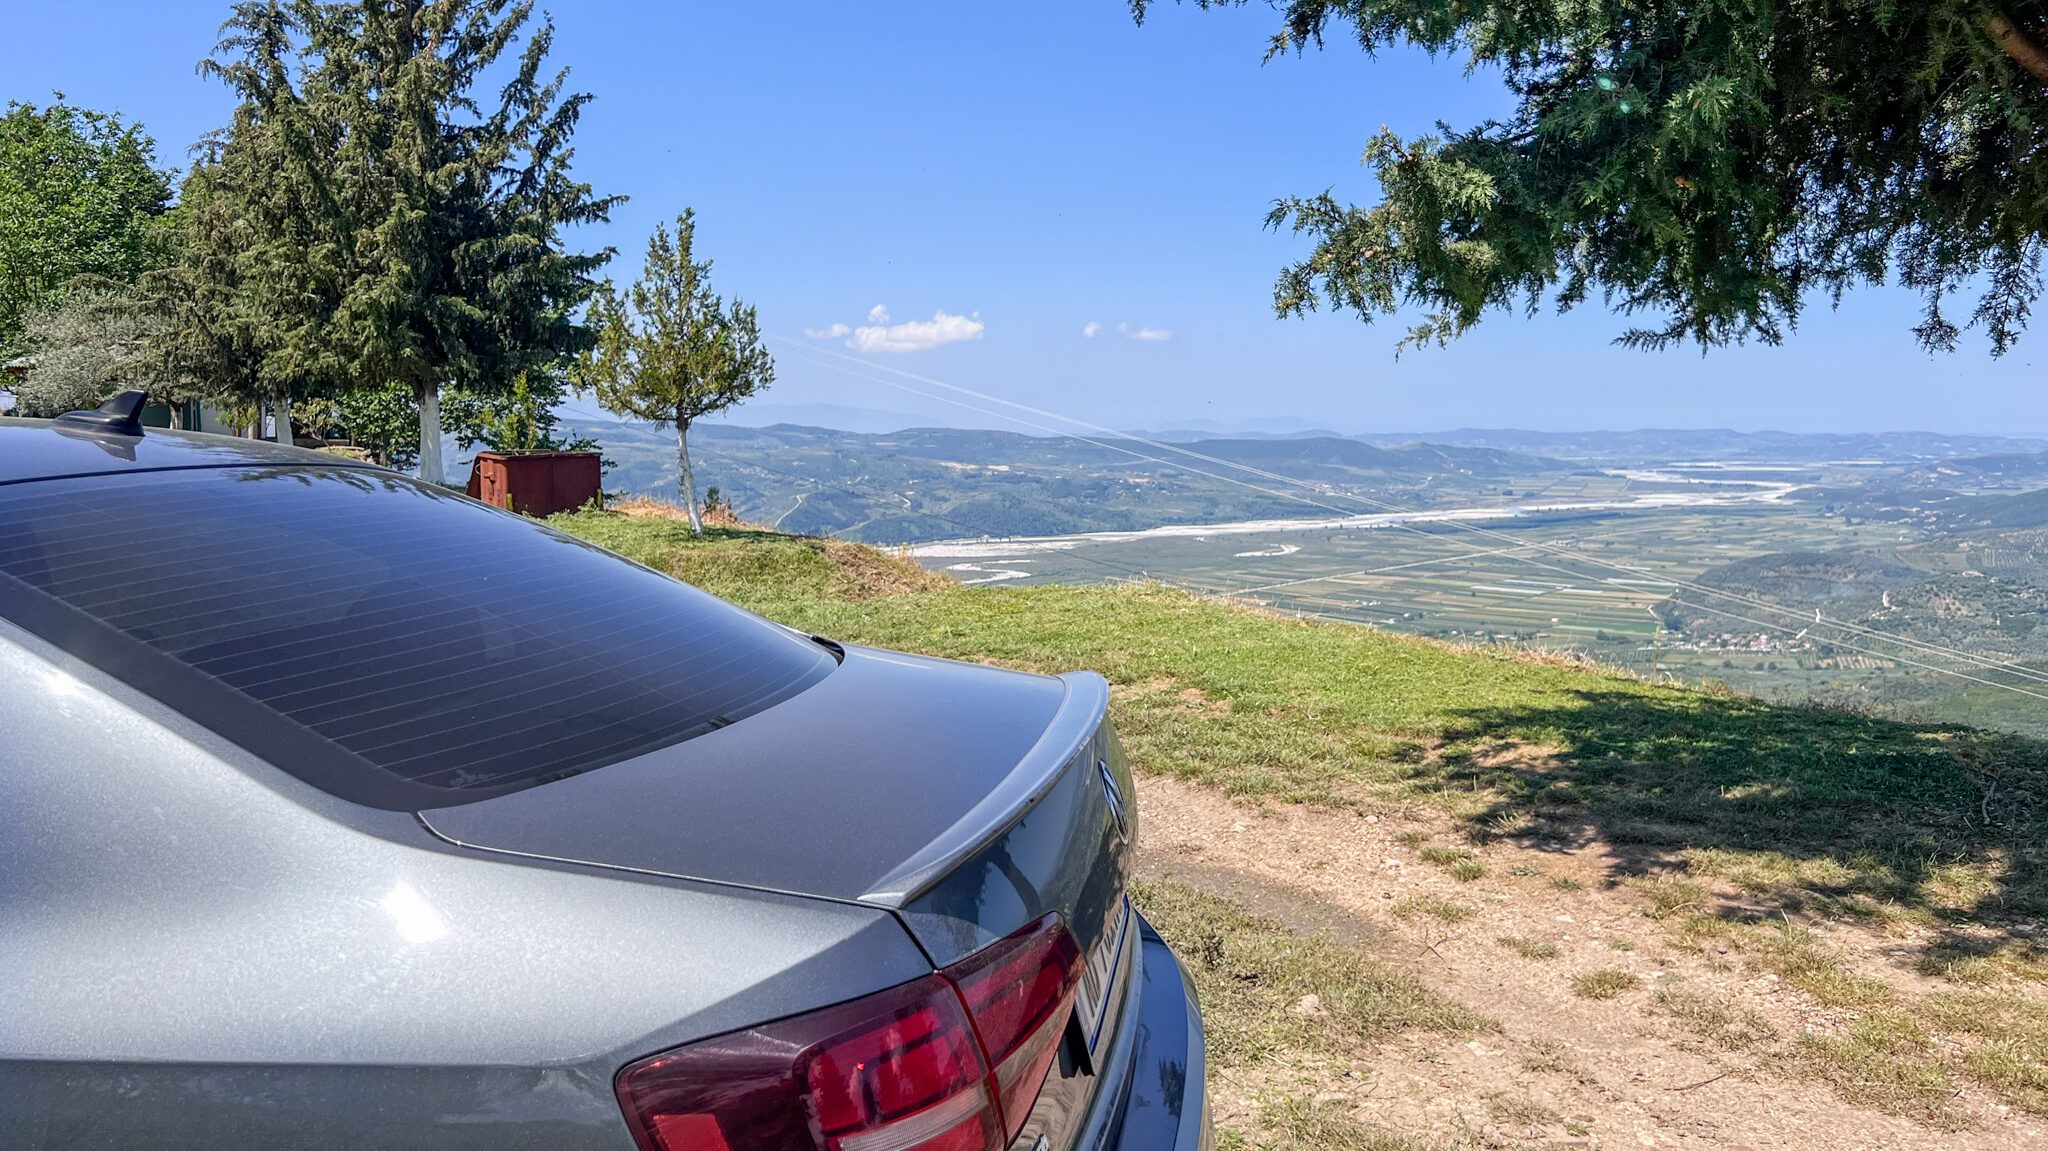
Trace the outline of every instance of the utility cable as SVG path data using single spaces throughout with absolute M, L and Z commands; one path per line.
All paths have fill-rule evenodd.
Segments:
M 1614 571 L 1641 575 L 1641 570 L 1538 541 L 1519 540 L 1511 534 L 1446 515 L 1434 516 L 1383 501 L 1180 447 L 913 373 L 824 349 L 801 345 L 782 336 L 769 337 L 806 353 L 819 353 L 837 360 L 875 369 L 1050 419 L 1055 419 L 1160 450 L 1235 469 L 1286 484 L 1315 490 L 1334 498 L 1347 499 L 1381 508 L 1390 514 L 1430 520 L 1494 538 L 1512 541 L 1512 546 L 1501 551 L 1540 549 L 1555 555 Z M 1752 608 L 1790 616 L 1809 626 L 1817 623 L 1968 664 L 2048 684 L 2048 673 L 2008 661 L 1991 659 L 1963 649 L 1895 635 L 1848 622 L 1820 617 L 1807 622 L 1804 612 L 1758 598 L 1673 578 L 1668 585 L 1703 595 L 1730 600 Z M 1284 493 L 1180 464 L 1190 472 L 1280 498 L 1289 498 L 1351 518 L 1361 518 L 1361 513 L 1303 497 Z M 850 375 L 991 415 L 998 413 L 821 361 L 812 356 L 799 356 L 818 366 L 831 367 Z M 1032 421 L 1002 415 L 1009 421 L 1160 463 L 1168 462 Z M 1508 556 L 1514 560 L 1566 574 L 1577 580 L 1595 579 L 1582 573 L 1539 563 L 1524 556 Z M 1786 624 L 1769 624 L 1724 612 L 1716 613 L 1787 633 L 1794 629 Z M 1422 531 L 1410 524 L 1394 521 L 1387 525 Z M 1697 604 L 1688 606 L 1709 610 Z

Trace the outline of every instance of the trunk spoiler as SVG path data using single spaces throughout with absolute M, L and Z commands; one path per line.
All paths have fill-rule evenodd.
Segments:
M 1079 751 L 1096 735 L 1106 717 L 1110 686 L 1100 674 L 1083 671 L 1058 675 L 1065 689 L 1064 700 L 1038 741 L 985 797 L 921 849 L 883 876 L 858 901 L 897 910 L 926 892 L 961 863 L 991 843 L 1049 793 Z

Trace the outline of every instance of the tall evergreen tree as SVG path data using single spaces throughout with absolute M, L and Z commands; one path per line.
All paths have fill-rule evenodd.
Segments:
M 569 142 L 588 95 L 565 93 L 567 70 L 545 74 L 552 24 L 540 20 L 515 58 L 507 58 L 533 16 L 531 0 L 252 0 L 238 5 L 206 70 L 232 86 L 242 101 L 222 148 L 220 188 L 247 220 L 246 246 L 236 262 L 238 322 L 261 353 L 264 385 L 275 399 L 403 384 L 418 404 L 420 473 L 442 482 L 440 396 L 450 386 L 486 396 L 507 391 L 523 372 L 557 368 L 589 344 L 578 317 L 610 252 L 571 253 L 560 234 L 566 225 L 604 220 L 619 197 L 598 197 L 571 176 Z M 507 78 L 489 105 L 473 94 L 501 61 Z
M 165 318 L 154 342 L 166 376 L 194 396 L 238 409 L 257 405 L 273 390 L 265 375 L 266 358 L 258 336 L 265 334 L 259 319 L 264 310 L 244 280 L 243 267 L 261 267 L 262 262 L 251 258 L 253 237 L 246 187 L 233 195 L 221 188 L 222 181 L 253 166 L 244 162 L 234 173 L 222 162 L 220 140 L 215 140 L 207 158 L 196 164 L 181 187 L 178 214 L 178 262 L 142 278 L 137 289 Z M 272 308 L 300 301 L 287 297 L 270 301 Z M 240 142 L 246 147 L 252 138 L 245 133 Z
M 1619 311 L 1660 317 L 1620 338 L 1638 347 L 1782 340 L 1811 294 L 1837 300 L 1850 287 L 1894 280 L 1922 294 L 1926 313 L 1914 332 L 1929 349 L 1953 349 L 1960 332 L 1945 303 L 1962 292 L 1977 295 L 1968 320 L 2000 355 L 2017 341 L 2042 286 L 2040 270 L 2048 212 L 2048 7 L 2038 0 L 1752 0 L 1736 3 L 1668 3 L 1646 0 L 1273 0 L 1282 17 L 1268 57 L 1309 49 L 1346 32 L 1368 53 L 1401 43 L 1465 57 L 1471 72 L 1502 77 L 1518 104 L 1510 119 L 1405 139 L 1383 128 L 1364 149 L 1381 198 L 1362 208 L 1323 194 L 1279 200 L 1268 224 L 1307 235 L 1314 247 L 1276 283 L 1276 309 L 1292 315 L 1326 304 L 1368 318 L 1413 307 L 1423 316 L 1404 342 L 1445 342 L 1495 310 L 1574 305 L 1599 292 Z M 1195 0 L 1203 7 L 1237 6 L 1245 0 Z M 1130 0 L 1140 19 L 1152 0 Z
M 590 309 L 597 332 L 595 347 L 585 354 L 578 370 L 581 384 L 594 387 L 601 406 L 614 413 L 672 425 L 677 435 L 680 492 L 693 532 L 702 535 L 703 527 L 688 444 L 688 432 L 695 419 L 730 407 L 770 386 L 775 366 L 760 337 L 755 310 L 736 299 L 729 304 L 710 287 L 711 261 L 694 259 L 694 212 L 687 210 L 678 219 L 674 237 L 660 224 L 649 243 L 641 277 L 622 295 L 608 283 L 599 289 Z

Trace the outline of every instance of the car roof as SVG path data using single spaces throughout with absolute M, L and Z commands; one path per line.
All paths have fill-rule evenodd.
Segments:
M 151 428 L 138 437 L 60 426 L 49 420 L 0 417 L 0 484 L 138 471 L 249 466 L 308 466 L 375 468 L 370 464 L 344 456 L 251 439 Z

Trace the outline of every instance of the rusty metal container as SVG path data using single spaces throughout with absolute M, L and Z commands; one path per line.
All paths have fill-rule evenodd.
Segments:
M 600 497 L 603 469 L 599 453 L 586 451 L 484 451 L 475 456 L 467 488 L 468 495 L 483 502 L 531 516 L 544 517 L 561 511 L 574 510 Z

